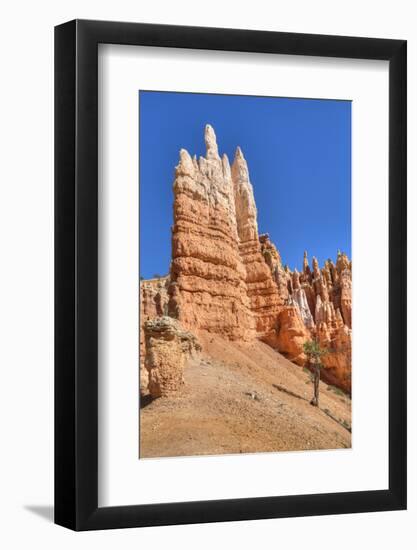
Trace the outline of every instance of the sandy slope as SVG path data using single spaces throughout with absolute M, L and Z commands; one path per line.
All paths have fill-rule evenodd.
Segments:
M 148 403 L 143 400 L 140 416 L 140 457 L 146 457 L 259 452 L 289 450 L 347 448 L 351 447 L 351 434 L 347 428 L 351 426 L 351 403 L 349 398 L 336 392 L 325 383 L 321 383 L 320 409 L 311 406 L 312 385 L 308 374 L 263 343 L 240 344 L 228 342 L 217 336 L 201 332 L 198 336 L 203 346 L 203 354 L 200 360 L 191 363 L 185 371 L 185 386 L 175 397 L 161 398 Z

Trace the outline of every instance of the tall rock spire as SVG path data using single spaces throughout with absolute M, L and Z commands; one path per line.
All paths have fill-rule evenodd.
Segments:
M 298 270 L 297 271 L 296 267 L 293 273 L 293 290 L 300 289 L 300 276 Z
M 217 160 L 220 158 L 219 155 L 217 142 L 215 133 L 213 128 L 209 123 L 205 127 L 205 132 L 206 156 L 207 160 Z
M 246 161 L 240 148 L 241 147 L 237 147 L 233 164 L 232 163 L 231 172 L 234 188 L 236 215 L 237 224 L 239 237 L 242 242 L 258 238 L 257 211 L 252 186 L 249 179 L 249 173 Z
M 249 173 L 247 163 L 242 151 L 239 145 L 236 149 L 235 154 L 232 170 L 235 182 L 249 183 Z
M 248 166 L 241 149 L 237 147 L 231 170 L 234 192 L 236 220 L 240 254 L 246 273 L 245 280 L 250 298 L 251 308 L 256 320 L 256 329 L 260 338 L 273 346 L 277 345 L 276 323 L 278 311 L 284 300 L 279 291 L 279 286 L 273 276 L 272 271 L 263 254 L 261 241 L 258 234 L 257 211 L 252 185 L 249 178 Z M 284 279 L 280 284 L 285 284 Z
M 320 271 L 318 261 L 314 255 L 312 261 L 313 271 L 315 278 L 320 278 Z
M 227 157 L 220 158 L 214 130 L 208 123 L 204 131 L 204 138 L 206 146 L 206 157 L 192 158 L 185 149 L 180 151 L 180 162 L 177 167 L 173 186 L 174 192 L 174 221 L 172 235 L 172 257 L 170 276 L 168 311 L 169 315 L 176 318 L 187 328 L 192 330 L 201 329 L 219 333 L 227 338 L 243 340 L 253 338 L 255 334 L 255 323 L 245 281 L 246 273 L 240 254 L 236 222 L 233 185 L 230 166 Z
M 305 275 L 309 275 L 310 273 L 310 269 L 308 259 L 307 251 L 305 249 L 304 253 L 303 262 L 303 272 Z

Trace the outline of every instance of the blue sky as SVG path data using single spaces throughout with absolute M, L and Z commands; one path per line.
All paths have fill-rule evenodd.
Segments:
M 304 249 L 308 251 L 310 262 L 314 254 L 321 264 L 329 257 L 335 260 L 338 247 L 351 257 L 351 101 L 345 101 L 263 97 L 139 91 L 140 122 L 140 275 L 147 278 L 168 273 L 171 256 L 171 237 L 174 169 L 178 161 L 180 148 L 186 148 L 191 155 L 205 155 L 204 128 L 208 122 L 215 128 L 220 155 L 225 152 L 232 163 L 237 144 L 241 148 L 247 160 L 257 206 L 259 233 L 268 232 L 281 254 L 283 262 L 291 268 L 301 268 Z

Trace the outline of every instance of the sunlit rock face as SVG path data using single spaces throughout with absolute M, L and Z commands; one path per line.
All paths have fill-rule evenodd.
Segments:
M 249 173 L 246 161 L 240 148 L 238 146 L 231 171 L 234 191 L 235 215 L 238 238 L 239 252 L 244 266 L 247 294 L 250 300 L 250 309 L 254 317 L 257 336 L 273 344 L 276 338 L 277 316 L 280 308 L 284 303 L 284 298 L 280 296 L 279 289 L 272 272 L 265 259 L 258 233 L 257 212 L 252 185 L 249 179 Z
M 180 151 L 180 161 L 176 169 L 174 185 L 174 221 L 172 237 L 172 257 L 169 293 L 169 314 L 181 321 L 184 326 L 192 330 L 199 329 L 215 332 L 231 339 L 248 340 L 256 336 L 256 323 L 248 290 L 246 267 L 241 255 L 236 215 L 234 184 L 228 158 L 219 156 L 214 130 L 208 125 L 205 130 L 206 156 L 192 159 L 186 150 Z
M 184 383 L 184 370 L 188 359 L 197 357 L 202 348 L 196 338 L 191 332 L 184 330 L 178 321 L 170 317 L 165 316 L 144 322 L 144 330 L 146 347 L 145 360 L 145 367 L 148 374 L 148 387 L 151 397 L 156 398 L 170 395 L 180 390 Z
M 317 260 L 313 258 L 313 269 L 311 270 L 308 263 L 307 252 L 304 256 L 303 271 L 300 277 L 300 286 L 304 288 L 315 324 L 315 328 L 310 332 L 328 352 L 323 358 L 325 368 L 322 372 L 325 380 L 340 387 L 346 391 L 351 392 L 351 356 L 352 300 L 351 295 L 352 265 L 347 256 L 339 251 L 337 257 L 336 266 L 332 260 L 327 260 L 320 270 Z
M 147 393 L 148 383 L 148 373 L 144 365 L 146 348 L 145 347 L 145 339 L 144 326 L 146 321 L 168 314 L 168 292 L 169 276 L 146 280 L 141 280 L 139 288 L 139 324 L 140 330 L 139 347 L 140 369 L 140 390 L 142 394 Z
M 211 125 L 206 125 L 205 132 L 206 155 L 197 159 L 183 149 L 175 170 L 172 239 L 172 258 L 169 276 L 151 287 L 141 284 L 141 314 L 144 320 L 166 315 L 179 321 L 185 330 L 213 332 L 231 340 L 251 341 L 257 337 L 282 353 L 297 364 L 305 364 L 303 344 L 314 337 L 329 351 L 324 358 L 323 378 L 350 392 L 352 307 L 351 302 L 351 263 L 345 254 L 339 252 L 335 264 L 329 259 L 321 269 L 315 257 L 310 268 L 307 252 L 304 253 L 301 273 L 283 266 L 280 254 L 268 234 L 258 235 L 257 209 L 247 163 L 239 146 L 231 167 L 226 155 L 220 156 L 215 133 Z M 143 322 L 141 328 L 141 357 L 144 353 Z M 149 375 L 147 370 L 142 368 L 144 378 Z

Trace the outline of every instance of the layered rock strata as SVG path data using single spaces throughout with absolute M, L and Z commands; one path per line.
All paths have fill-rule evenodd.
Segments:
M 188 359 L 196 357 L 202 348 L 193 334 L 183 329 L 178 321 L 170 317 L 165 316 L 144 322 L 145 345 L 146 351 L 144 364 L 148 374 L 148 387 L 150 395 L 155 398 L 172 394 L 179 390 L 184 383 L 183 373 Z
M 248 167 L 240 147 L 238 147 L 235 156 L 231 171 L 234 195 L 238 243 L 239 252 L 244 268 L 244 279 L 249 299 L 250 311 L 255 322 L 256 336 L 274 345 L 277 343 L 277 333 L 276 329 L 277 317 L 280 307 L 284 305 L 284 297 L 280 295 L 279 289 L 271 271 L 265 260 L 258 234 L 257 212 L 252 185 L 250 181 Z
M 181 321 L 184 326 L 193 330 L 200 329 L 217 332 L 230 339 L 250 340 L 256 336 L 256 324 L 251 309 L 251 299 L 248 293 L 247 280 L 247 271 L 240 253 L 234 191 L 231 169 L 226 155 L 220 158 L 213 129 L 208 125 L 205 131 L 206 157 L 191 158 L 187 151 L 181 149 L 174 185 L 174 222 L 172 238 L 172 257 L 169 292 L 169 314 Z

